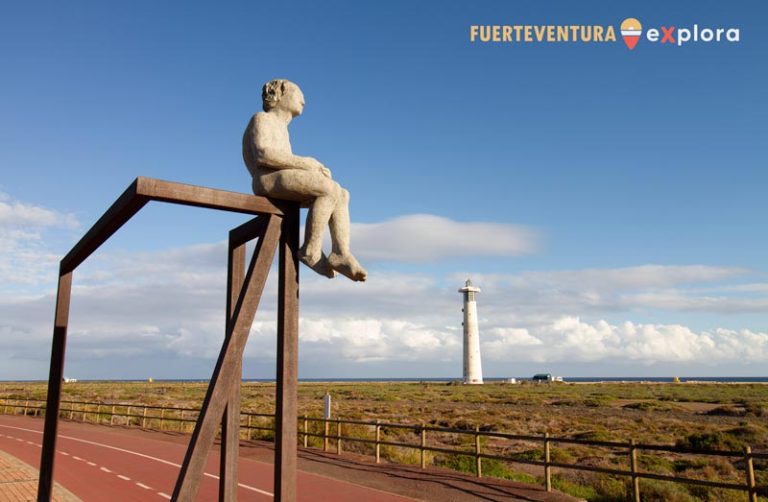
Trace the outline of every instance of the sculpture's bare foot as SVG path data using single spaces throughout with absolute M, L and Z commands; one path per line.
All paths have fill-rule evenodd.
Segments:
M 338 272 L 354 281 L 365 281 L 367 277 L 367 273 L 366 271 L 351 254 L 342 255 L 335 253 L 331 253 L 328 258 L 328 262 L 333 269 Z
M 330 264 L 327 257 L 321 252 L 317 258 L 307 255 L 303 249 L 298 252 L 300 262 L 302 262 L 315 272 L 323 276 L 330 278 L 335 278 L 336 273 Z

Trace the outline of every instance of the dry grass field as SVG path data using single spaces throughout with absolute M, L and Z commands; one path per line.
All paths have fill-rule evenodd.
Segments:
M 334 418 L 409 424 L 422 424 L 466 430 L 495 431 L 526 435 L 543 435 L 594 440 L 662 444 L 721 450 L 741 450 L 747 445 L 760 452 L 768 452 L 768 385 L 756 384 L 691 383 L 507 384 L 468 386 L 442 382 L 318 383 L 301 383 L 299 395 L 299 414 L 321 418 L 325 392 L 332 394 Z M 200 407 L 207 383 L 167 382 L 80 382 L 63 384 L 64 400 L 186 407 Z M 641 452 L 638 463 L 643 471 L 738 483 L 744 483 L 743 460 L 679 455 L 660 452 Z M 560 489 L 595 501 L 626 500 L 628 480 L 589 472 L 555 469 L 554 486 Z M 643 479 L 643 500 L 685 501 L 708 500 L 746 500 L 744 493 Z M 581 445 L 555 444 L 552 453 L 553 461 L 627 469 L 627 452 Z M 484 437 L 483 451 L 537 461 L 543 456 L 541 444 Z M 274 384 L 249 382 L 242 385 L 243 411 L 272 414 L 274 406 Z M 484 474 L 541 483 L 541 467 L 484 459 Z M 45 383 L 7 383 L 0 383 L 0 399 L 45 399 Z M 469 435 L 429 433 L 429 446 L 467 449 L 475 440 Z M 433 453 L 428 455 L 428 463 L 474 472 L 474 461 L 471 457 Z M 389 461 L 418 463 L 419 451 L 386 446 L 381 453 Z M 408 430 L 384 428 L 386 440 L 418 444 L 418 434 Z M 343 435 L 371 437 L 370 426 L 346 426 Z M 767 462 L 755 461 L 758 486 L 768 484 Z M 370 455 L 371 445 L 344 443 L 344 449 Z M 320 446 L 319 440 L 312 440 L 311 445 Z M 312 430 L 319 431 L 319 422 Z

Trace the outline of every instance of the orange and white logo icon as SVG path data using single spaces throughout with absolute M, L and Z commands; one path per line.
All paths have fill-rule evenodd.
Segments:
M 630 50 L 633 50 L 637 44 L 642 34 L 642 25 L 636 18 L 627 18 L 622 22 L 620 27 L 622 36 L 625 43 Z

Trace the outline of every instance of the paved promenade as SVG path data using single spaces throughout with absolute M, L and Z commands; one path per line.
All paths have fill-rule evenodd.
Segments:
M 35 501 L 36 497 L 38 480 L 38 470 L 5 452 L 0 449 L 0 502 Z M 78 498 L 57 484 L 54 488 L 53 497 L 54 502 L 81 502 Z

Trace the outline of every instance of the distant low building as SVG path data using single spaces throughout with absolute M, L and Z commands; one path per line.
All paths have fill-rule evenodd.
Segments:
M 532 380 L 534 382 L 563 382 L 564 380 L 562 376 L 554 376 L 548 373 L 537 374 L 533 375 Z

